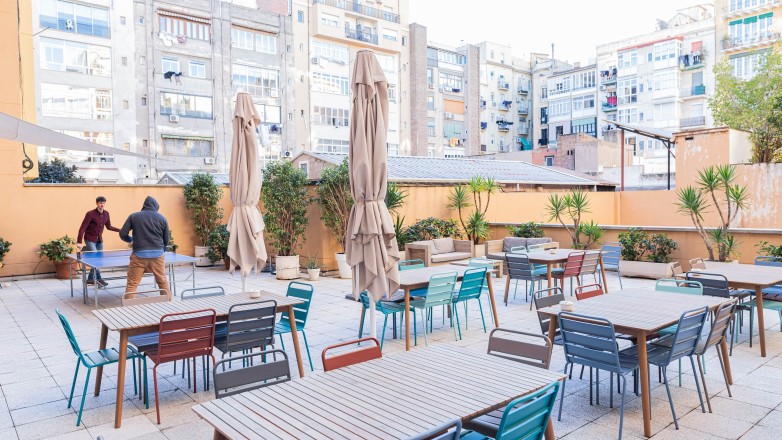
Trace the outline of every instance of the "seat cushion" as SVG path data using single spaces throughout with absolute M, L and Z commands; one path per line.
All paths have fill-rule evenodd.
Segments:
M 522 246 L 527 246 L 527 238 L 517 237 L 507 237 L 503 239 L 503 252 L 510 252 L 513 247 Z
M 438 263 L 452 261 L 471 258 L 471 253 L 467 252 L 451 252 L 447 253 L 432 255 L 431 259 L 433 263 Z
M 432 254 L 434 255 L 438 254 L 451 253 L 455 251 L 454 242 L 452 238 L 441 238 L 432 240 L 433 245 L 433 249 Z
M 543 237 L 539 238 L 527 238 L 527 246 L 532 245 L 549 243 L 553 240 L 549 237 Z
M 494 253 L 490 253 L 486 254 L 486 257 L 490 259 L 500 260 L 504 261 L 505 259 L 506 252 L 492 252 Z

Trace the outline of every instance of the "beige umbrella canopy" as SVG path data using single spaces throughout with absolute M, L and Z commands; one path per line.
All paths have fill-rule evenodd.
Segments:
M 245 280 L 254 267 L 257 272 L 267 259 L 263 236 L 264 223 L 258 207 L 261 190 L 261 175 L 258 165 L 258 155 L 256 127 L 261 120 L 249 94 L 240 92 L 237 96 L 233 122 L 233 137 L 230 167 L 230 195 L 233 207 L 227 226 L 230 236 L 227 254 L 230 258 L 230 271 L 239 264 L 243 281 L 243 290 L 245 290 Z
M 397 263 L 400 259 L 393 223 L 385 202 L 387 187 L 387 157 L 388 85 L 380 65 L 371 51 L 358 51 L 351 84 L 353 100 L 351 120 L 349 165 L 351 190 L 355 203 L 349 216 L 346 245 L 346 260 L 353 269 L 353 295 L 357 298 L 362 291 L 367 290 L 372 303 L 379 300 L 385 295 L 398 289 L 399 279 Z M 370 307 L 371 323 L 374 324 L 374 306 Z M 374 336 L 375 328 L 373 324 L 371 329 Z

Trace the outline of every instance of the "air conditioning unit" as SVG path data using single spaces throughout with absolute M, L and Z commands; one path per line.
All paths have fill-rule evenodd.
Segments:
M 176 123 L 180 122 L 179 121 L 179 115 L 169 115 L 169 122 Z
M 453 113 L 445 112 L 444 115 L 445 119 L 454 119 L 454 115 Z
M 284 153 L 284 157 L 288 158 L 292 157 L 292 153 L 289 151 L 285 151 Z
M 311 63 L 314 64 L 319 64 L 319 60 L 320 61 L 318 57 L 312 57 L 311 59 Z
M 600 88 L 601 91 L 603 91 L 607 90 L 607 86 L 605 85 L 601 85 Z
M 211 157 L 207 157 L 205 158 L 204 159 L 204 163 L 207 164 L 212 165 L 210 164 L 215 164 L 215 158 Z
M 274 89 L 273 88 L 270 92 L 270 97 L 273 98 L 277 98 L 278 96 L 278 90 Z
M 432 90 L 434 89 L 434 85 L 433 83 L 429 83 L 428 85 L 428 89 Z

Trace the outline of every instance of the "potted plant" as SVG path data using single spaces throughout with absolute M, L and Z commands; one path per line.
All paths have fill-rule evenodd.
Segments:
M 318 281 L 320 273 L 320 268 L 317 263 L 318 254 L 316 253 L 314 257 L 305 257 L 307 262 L 305 267 L 307 271 L 308 277 L 310 281 Z
M 206 255 L 212 263 L 222 260 L 224 263 L 226 271 L 230 268 L 230 259 L 227 253 L 229 243 L 230 235 L 226 225 L 222 224 L 210 233 L 208 241 L 208 249 Z
M 335 256 L 339 271 L 340 278 L 352 278 L 352 272 L 344 253 L 347 230 L 347 225 L 351 209 L 354 203 L 350 188 L 349 166 L 347 158 L 337 166 L 324 169 L 316 188 L 316 199 L 321 208 L 322 213 L 321 218 L 330 232 L 336 236 L 341 252 L 337 252 Z
M 588 196 L 582 189 L 576 189 L 564 195 L 554 194 L 549 196 L 546 208 L 548 215 L 548 221 L 557 221 L 564 227 L 571 237 L 572 241 L 572 245 L 574 249 L 584 249 L 587 243 L 582 243 L 581 236 L 586 232 L 582 224 L 582 218 L 584 214 L 590 213 Z M 565 219 L 572 223 L 572 227 L 565 223 Z
M 208 243 L 210 235 L 217 227 L 223 216 L 223 210 L 218 206 L 223 192 L 216 182 L 212 174 L 198 172 L 193 174 L 191 181 L 185 185 L 183 189 L 186 207 L 190 212 L 198 245 L 195 246 L 194 256 L 198 259 L 195 266 L 207 266 L 213 264 L 206 255 L 209 248 Z
M 299 245 L 303 243 L 308 221 L 307 211 L 311 198 L 307 191 L 307 176 L 305 172 L 294 167 L 291 162 L 281 161 L 268 163 L 264 170 L 261 196 L 264 209 L 265 230 L 270 239 L 270 244 L 276 251 L 277 255 L 275 259 L 276 277 L 280 279 L 294 279 L 299 277 L 299 258 L 295 253 Z
M 544 233 L 543 229 L 540 224 L 533 221 L 521 224 L 516 226 L 512 225 L 507 227 L 508 230 L 511 236 L 515 237 L 526 238 L 540 238 L 544 237 Z
M 755 246 L 759 251 L 760 255 L 765 256 L 773 257 L 782 258 L 782 245 L 776 246 L 766 241 L 760 241 Z M 2 259 L 2 254 L 0 254 L 0 262 Z
M 67 254 L 74 252 L 75 241 L 67 235 L 60 238 L 54 239 L 44 243 L 40 244 L 40 249 L 39 254 L 54 263 L 57 279 L 70 279 L 71 271 L 71 263 L 67 261 Z
M 489 226 L 486 216 L 492 195 L 501 187 L 492 177 L 474 176 L 466 185 L 458 185 L 452 188 L 448 198 L 447 207 L 457 211 L 462 228 L 467 236 L 474 244 L 478 244 L 489 237 Z M 475 246 L 476 257 L 485 257 L 485 246 Z M 473 211 L 467 215 L 466 220 L 463 211 L 470 207 L 474 207 Z
M 582 245 L 582 249 L 590 249 L 594 244 L 598 243 L 604 234 L 605 230 L 592 220 L 580 224 L 579 227 L 580 233 L 584 236 L 585 240 Z
M 651 235 L 637 228 L 633 228 L 628 231 L 619 234 L 619 241 L 622 245 L 620 269 L 623 276 L 657 279 L 666 278 L 673 276 L 673 270 L 670 256 L 678 247 L 676 242 L 663 233 Z
M 12 243 L 9 242 L 0 237 L 0 268 L 4 267 L 4 263 L 3 261 L 5 256 L 9 251 L 12 244 Z

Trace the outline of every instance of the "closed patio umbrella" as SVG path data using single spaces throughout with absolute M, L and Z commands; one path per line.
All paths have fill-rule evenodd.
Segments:
M 353 269 L 353 294 L 356 299 L 362 291 L 367 290 L 370 301 L 370 324 L 372 337 L 376 336 L 374 303 L 385 295 L 398 289 L 399 279 L 397 264 L 400 258 L 393 223 L 385 202 L 387 187 L 387 161 L 388 85 L 380 64 L 371 51 L 358 51 L 351 84 L 353 102 L 351 115 L 349 159 L 351 192 L 355 203 L 349 216 L 346 245 L 346 260 Z
M 230 166 L 230 195 L 233 206 L 227 227 L 230 236 L 227 254 L 230 259 L 230 271 L 233 272 L 235 266 L 239 264 L 243 283 L 242 290 L 246 292 L 246 278 L 254 268 L 258 271 L 267 258 L 263 237 L 264 223 L 258 207 L 261 190 L 261 175 L 258 165 L 258 143 L 256 135 L 256 127 L 261 120 L 249 94 L 240 92 L 237 96 L 233 122 L 233 136 Z

